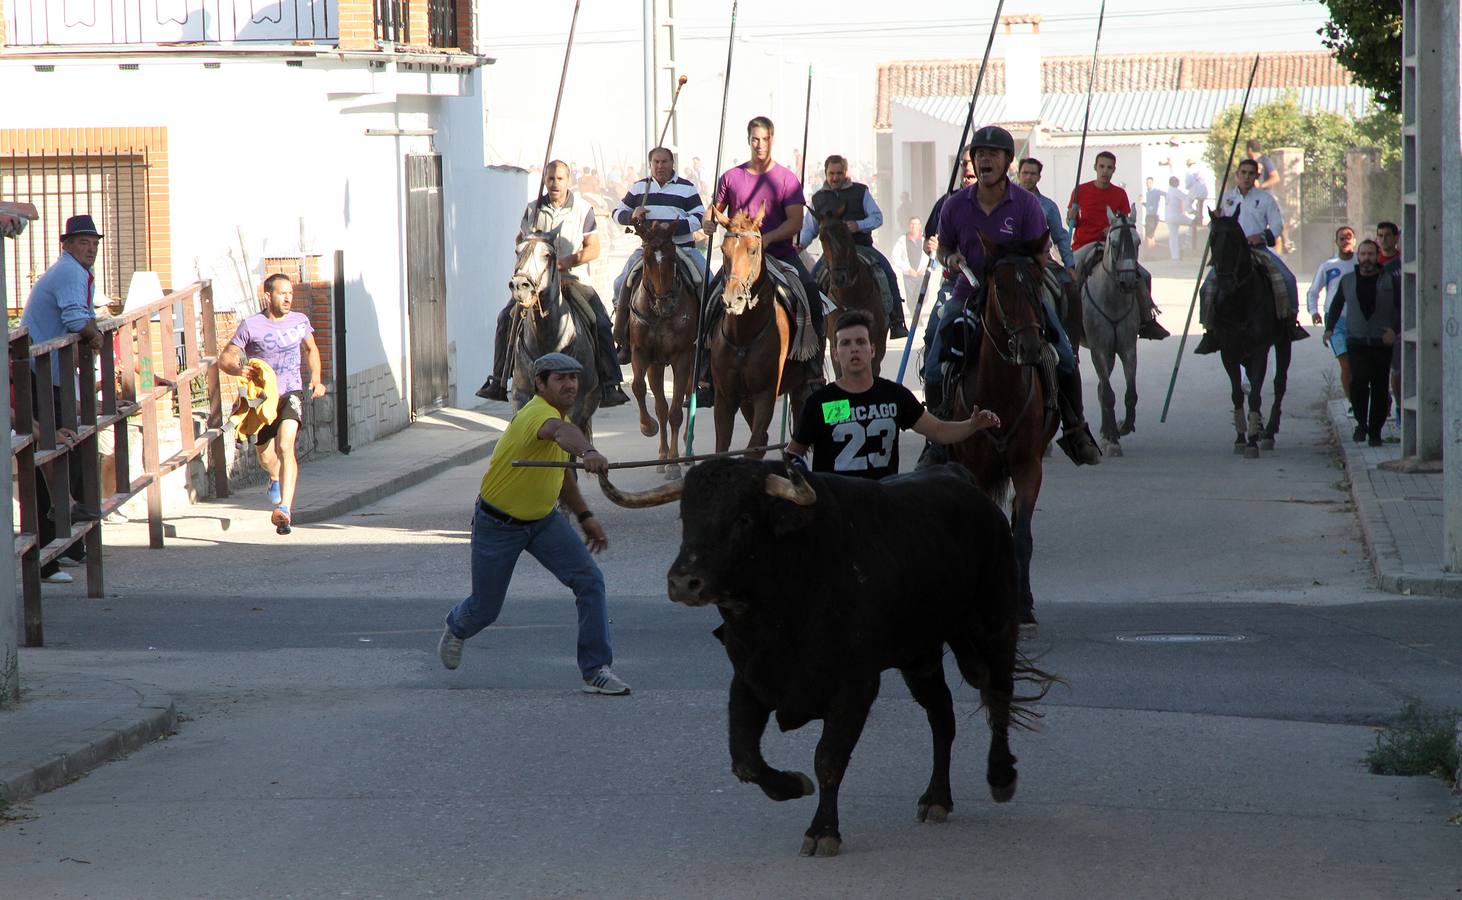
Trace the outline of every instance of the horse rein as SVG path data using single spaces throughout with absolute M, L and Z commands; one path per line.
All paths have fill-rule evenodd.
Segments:
M 1100 265 L 1102 269 L 1117 286 L 1117 291 L 1127 297 L 1127 306 L 1121 314 L 1115 317 L 1109 316 L 1092 295 L 1090 287 L 1090 278 L 1083 279 L 1081 286 L 1084 299 L 1090 300 L 1093 308 L 1114 327 L 1128 317 L 1137 301 L 1137 289 L 1136 284 L 1130 289 L 1121 288 L 1118 274 L 1110 267 L 1115 254 L 1107 252 L 1107 247 L 1114 241 L 1111 230 L 1117 230 L 1121 233 L 1114 239 L 1119 242 L 1119 251 L 1124 247 L 1132 249 L 1132 257 L 1135 268 L 1137 255 L 1133 236 L 1138 228 L 1132 221 L 1122 225 L 1112 225 L 1103 247 L 1103 258 Z
M 557 254 L 553 242 L 549 239 L 540 235 L 534 234 L 523 237 L 523 244 L 542 243 L 548 246 L 550 253 L 548 264 L 540 275 L 538 279 L 530 281 L 534 302 L 530 304 L 519 303 L 520 306 L 529 307 L 535 310 L 540 318 L 546 317 L 547 311 L 539 300 L 543 291 L 547 289 L 549 281 L 557 264 Z M 521 254 L 518 261 L 518 267 L 522 264 L 523 258 Z M 515 268 L 515 275 L 519 273 L 519 269 Z
M 1009 365 L 1022 365 L 1015 360 L 1015 339 L 1021 333 L 1028 330 L 1040 330 L 1044 324 L 1039 321 L 1011 328 L 1009 316 L 1004 307 L 1003 300 L 997 290 L 992 277 L 987 292 L 987 300 L 982 311 L 981 322 L 983 328 L 990 337 L 992 345 L 1002 361 Z M 994 338 L 994 333 L 989 320 L 989 310 L 992 305 L 998 310 L 1001 327 L 1007 336 L 1008 354 L 1002 350 Z M 1015 276 L 1018 283 L 1030 288 L 1035 296 L 1039 297 L 1039 287 L 1032 288 L 1025 270 L 1017 267 Z M 994 268 L 1017 265 L 1014 260 L 1007 258 L 996 262 Z M 994 295 L 992 304 L 990 295 Z

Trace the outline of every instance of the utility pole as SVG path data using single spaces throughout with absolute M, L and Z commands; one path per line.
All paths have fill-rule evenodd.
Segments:
M 669 121 L 669 144 L 679 154 L 678 115 L 674 103 L 678 82 L 676 40 L 675 0 L 644 0 L 646 59 L 645 66 L 647 123 L 648 123 L 646 153 L 655 146 L 655 122 Z
M 642 166 L 647 159 L 649 151 L 654 148 L 655 136 L 655 124 L 658 118 L 656 99 L 656 81 L 657 31 L 655 23 L 655 0 L 642 0 L 643 66 L 644 146 L 640 159 Z

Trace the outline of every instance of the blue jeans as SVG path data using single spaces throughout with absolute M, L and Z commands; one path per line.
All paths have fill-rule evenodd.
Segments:
M 924 355 L 923 375 L 926 384 L 942 382 L 942 370 L 939 359 L 942 348 L 942 338 L 940 328 L 954 289 L 955 281 L 941 279 L 931 309 L 924 335 Z
M 475 505 L 471 541 L 471 595 L 451 610 L 446 619 L 448 631 L 465 641 L 498 620 L 516 562 L 524 549 L 575 594 L 579 622 L 577 659 L 584 678 L 613 662 L 604 577 L 588 550 L 564 515 L 556 510 L 544 518 L 524 525 L 499 522 Z

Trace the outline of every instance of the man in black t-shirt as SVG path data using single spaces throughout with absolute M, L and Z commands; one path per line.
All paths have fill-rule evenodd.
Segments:
M 954 444 L 984 428 L 999 427 L 998 417 L 992 412 L 978 410 L 965 420 L 954 422 L 942 420 L 927 412 L 911 391 L 901 385 L 873 374 L 872 318 L 866 311 L 854 310 L 841 315 L 833 332 L 833 352 L 842 372 L 841 377 L 811 394 L 802 410 L 787 452 L 794 462 L 806 466 L 805 455 L 809 448 L 813 451 L 812 470 L 878 480 L 898 472 L 898 439 L 900 431 L 911 429 L 938 444 Z

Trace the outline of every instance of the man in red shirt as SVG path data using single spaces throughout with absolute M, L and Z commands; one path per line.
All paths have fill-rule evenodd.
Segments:
M 1093 254 L 1099 252 L 1103 245 L 1109 225 L 1108 210 L 1132 217 L 1131 204 L 1125 189 L 1110 182 L 1116 168 L 1116 156 L 1109 151 L 1100 151 L 1096 157 L 1094 167 L 1096 175 L 1094 180 L 1079 184 L 1072 196 L 1068 212 L 1068 222 L 1072 228 L 1072 246 L 1078 285 L 1082 284 L 1094 263 Z M 1160 340 L 1170 335 L 1156 320 L 1158 310 L 1152 298 L 1150 273 L 1139 263 L 1138 267 L 1144 286 L 1147 305 L 1138 334 L 1143 339 Z

